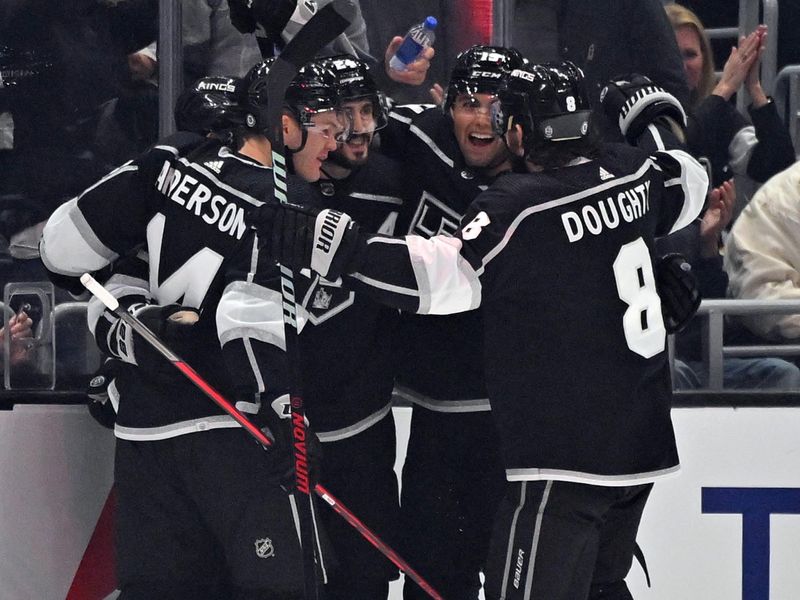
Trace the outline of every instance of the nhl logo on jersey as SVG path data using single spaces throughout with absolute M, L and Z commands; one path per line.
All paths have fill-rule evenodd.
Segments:
M 335 187 L 333 183 L 326 181 L 322 181 L 324 182 L 320 182 L 320 189 L 323 195 L 327 197 L 332 197 L 335 193 Z
M 316 309 L 327 310 L 330 306 L 331 301 L 333 294 L 326 291 L 324 287 L 319 287 L 316 292 L 312 304 L 312 308 Z
M 275 556 L 275 550 L 271 538 L 263 538 L 255 540 L 255 547 L 256 555 L 260 558 L 266 559 Z

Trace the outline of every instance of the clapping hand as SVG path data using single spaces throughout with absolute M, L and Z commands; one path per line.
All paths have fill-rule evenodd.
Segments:
M 766 26 L 760 25 L 748 35 L 740 38 L 738 46 L 732 47 L 729 57 L 724 65 L 722 74 L 712 93 L 728 100 L 746 83 L 748 91 L 752 97 L 757 107 L 767 103 L 766 97 L 761 90 L 758 70 L 760 65 L 760 60 L 765 50 Z
M 709 197 L 708 206 L 701 220 L 700 226 L 701 252 L 704 257 L 712 257 L 719 254 L 719 242 L 721 233 L 731 221 L 736 198 L 736 190 L 734 180 L 730 179 L 718 187 L 711 190 Z

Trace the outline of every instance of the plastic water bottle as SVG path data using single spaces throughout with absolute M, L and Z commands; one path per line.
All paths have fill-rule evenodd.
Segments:
M 435 29 L 438 23 L 435 17 L 427 16 L 425 21 L 412 27 L 408 32 L 395 54 L 390 60 L 389 67 L 397 71 L 405 71 L 408 65 L 414 61 L 424 49 L 432 45 L 435 39 Z

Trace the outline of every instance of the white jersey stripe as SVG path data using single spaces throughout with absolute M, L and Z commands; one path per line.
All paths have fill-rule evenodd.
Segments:
M 443 152 L 427 134 L 420 129 L 416 125 L 412 125 L 408 130 L 415 135 L 427 145 L 450 169 L 454 168 L 454 161 Z
M 196 163 L 190 161 L 185 158 L 180 158 L 179 162 L 188 167 L 202 174 L 209 179 L 219 188 L 224 190 L 232 195 L 237 197 L 255 206 L 259 206 L 263 204 L 264 200 L 258 200 L 249 195 L 242 192 L 222 182 L 209 170 Z
M 230 416 L 224 415 L 206 417 L 184 421 L 160 427 L 141 428 L 127 427 L 116 424 L 114 429 L 116 438 L 132 441 L 153 441 L 173 438 L 183 435 L 207 431 L 212 429 L 227 428 L 237 428 L 242 427 Z
M 506 558 L 505 566 L 503 572 L 504 573 L 501 588 L 501 598 L 507 598 L 508 582 L 512 563 L 515 559 L 513 549 L 519 515 L 526 502 L 527 483 L 523 482 L 520 487 L 520 497 L 512 518 L 507 545 Z
M 530 550 L 530 560 L 526 576 L 526 582 L 524 596 L 524 600 L 530 600 L 532 597 L 532 587 L 539 542 L 541 535 L 543 515 L 549 499 L 549 495 L 553 485 L 553 481 L 547 481 L 537 513 L 532 544 Z
M 376 424 L 386 417 L 391 410 L 392 406 L 391 401 L 383 407 L 372 414 L 349 426 L 335 430 L 325 431 L 315 431 L 320 442 L 325 443 L 340 441 L 354 436 L 368 429 Z
M 359 199 L 387 203 L 395 205 L 402 205 L 403 201 L 401 198 L 393 196 L 354 192 L 349 194 L 350 198 Z
M 619 487 L 639 485 L 652 482 L 672 476 L 678 473 L 680 469 L 679 464 L 675 466 L 660 470 L 634 474 L 612 475 L 607 476 L 583 472 L 551 469 L 529 468 L 516 468 L 506 469 L 506 480 L 511 481 L 532 481 L 549 480 L 564 481 L 610 487 Z

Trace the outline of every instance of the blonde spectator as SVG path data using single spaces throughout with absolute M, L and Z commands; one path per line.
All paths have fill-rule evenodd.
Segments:
M 680 4 L 668 4 L 665 8 L 683 58 L 685 72 L 690 92 L 690 115 L 688 133 L 689 150 L 696 156 L 706 158 L 713 187 L 718 187 L 731 178 L 736 176 L 739 201 L 734 209 L 734 219 L 760 184 L 793 163 L 795 155 L 789 131 L 782 121 L 773 103 L 761 86 L 759 71 L 767 34 L 766 26 L 760 25 L 748 35 L 740 38 L 738 44 L 732 47 L 720 77 L 716 81 L 714 62 L 705 28 L 695 13 Z M 731 101 L 734 95 L 747 91 L 752 101 L 748 108 L 749 118 L 739 112 Z

